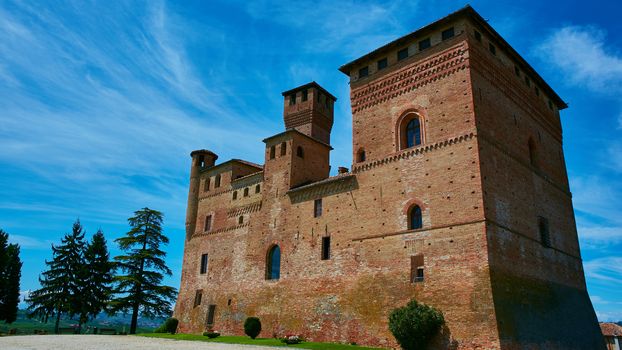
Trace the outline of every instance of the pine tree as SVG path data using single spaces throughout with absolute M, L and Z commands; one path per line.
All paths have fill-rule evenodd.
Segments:
M 0 229 L 0 320 L 10 324 L 16 320 L 18 308 L 20 291 L 20 282 L 22 262 L 19 257 L 20 247 L 16 244 L 8 244 L 8 234 Z
M 128 219 L 131 230 L 123 237 L 115 240 L 119 245 L 120 249 L 126 251 L 128 254 L 115 257 L 118 266 L 125 274 L 114 277 L 117 284 L 117 292 L 121 295 L 111 302 L 113 312 L 131 310 L 132 314 L 130 329 L 130 334 L 135 334 L 136 330 L 139 311 L 143 316 L 152 317 L 169 315 L 172 307 L 171 302 L 175 298 L 176 292 L 175 288 L 161 285 L 164 273 L 170 276 L 172 272 L 166 265 L 164 260 L 166 253 L 160 249 L 162 245 L 168 244 L 169 240 L 162 232 L 162 226 L 163 216 L 161 212 L 147 208 L 135 212 L 133 217 Z
M 49 317 L 56 317 L 55 324 L 55 332 L 57 334 L 61 316 L 65 314 L 72 316 L 80 312 L 80 276 L 80 272 L 83 266 L 84 232 L 79 220 L 73 224 L 71 233 L 65 235 L 58 246 L 52 245 L 53 259 L 45 262 L 48 268 L 39 278 L 41 288 L 32 292 L 28 298 L 30 317 L 36 317 L 47 323 Z
M 81 325 L 94 318 L 101 312 L 105 310 L 112 294 L 113 264 L 110 260 L 107 244 L 102 231 L 98 229 L 98 232 L 94 235 L 84 251 L 84 263 L 80 271 L 81 275 L 80 291 L 79 295 L 77 313 L 79 316 L 79 323 Z

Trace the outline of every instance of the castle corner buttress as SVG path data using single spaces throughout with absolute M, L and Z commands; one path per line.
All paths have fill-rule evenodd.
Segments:
M 242 336 L 245 317 L 260 317 L 263 337 L 301 334 L 310 340 L 388 347 L 398 346 L 388 329 L 388 313 L 414 299 L 441 310 L 446 323 L 433 348 L 452 349 L 604 349 L 604 344 L 586 287 L 563 151 L 560 111 L 568 106 L 536 72 L 478 13 L 468 6 L 425 27 L 385 45 L 339 68 L 350 79 L 353 128 L 353 165 L 330 177 L 330 144 L 336 98 L 314 81 L 283 93 L 285 131 L 265 139 L 265 160 L 263 166 L 235 158 L 216 165 L 217 155 L 207 150 L 193 151 L 186 224 L 186 236 L 181 286 L 175 310 L 182 332 L 199 333 L 209 329 Z

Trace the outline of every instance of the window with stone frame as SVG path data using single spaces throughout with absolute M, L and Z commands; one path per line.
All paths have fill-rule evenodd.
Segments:
M 206 325 L 209 329 L 214 323 L 215 315 L 216 305 L 212 305 L 214 304 L 210 305 L 209 304 L 207 317 L 206 320 Z
M 207 215 L 205 219 L 204 230 L 206 232 L 210 231 L 212 227 L 212 215 Z
M 316 199 L 314 202 L 314 217 L 316 218 L 322 216 L 322 199 L 320 198 L 321 199 Z
M 206 253 L 204 254 L 202 254 L 200 264 L 200 274 L 206 274 L 208 269 L 208 254 Z
M 273 245 L 269 250 L 267 255 L 266 264 L 266 280 L 276 280 L 280 279 L 280 272 L 281 254 L 279 245 Z
M 421 229 L 423 225 L 422 224 L 422 212 L 421 208 L 417 205 L 415 205 L 409 210 L 408 217 L 408 228 L 412 230 L 417 229 Z
M 215 178 L 215 182 L 214 186 L 215 188 L 219 188 L 221 185 L 221 176 L 219 173 Z

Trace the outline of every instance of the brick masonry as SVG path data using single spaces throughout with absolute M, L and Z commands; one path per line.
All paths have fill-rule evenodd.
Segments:
M 187 231 L 181 286 L 175 310 L 182 332 L 200 333 L 210 327 L 226 334 L 243 334 L 242 323 L 247 316 L 259 316 L 263 325 L 262 336 L 276 336 L 297 332 L 313 340 L 397 347 L 386 323 L 389 312 L 413 298 L 440 309 L 447 323 L 433 345 L 438 349 L 602 349 L 604 345 L 586 289 L 563 153 L 559 111 L 566 105 L 475 11 L 468 7 L 340 68 L 350 76 L 353 119 L 353 170 L 329 178 L 330 133 L 335 98 L 314 82 L 284 93 L 284 121 L 291 129 L 266 139 L 265 165 L 261 166 L 235 159 L 215 166 L 217 156 L 206 150 L 193 152 L 187 219 Z M 413 116 L 421 119 L 422 144 L 411 148 L 404 147 L 403 126 Z M 266 280 L 268 251 L 276 244 L 281 250 L 280 279 Z M 411 282 L 411 256 L 423 254 L 425 281 Z M 423 229 L 408 229 L 408 213 L 413 204 L 422 208 Z M 542 242 L 537 217 L 547 218 L 550 229 L 550 248 Z M 322 238 L 330 236 L 330 259 L 321 260 Z M 430 36 L 432 47 L 419 51 L 416 41 Z M 208 254 L 208 273 L 200 274 L 201 254 Z M 389 67 L 376 71 L 374 63 L 386 55 Z M 322 215 L 314 218 L 314 200 L 322 199 Z M 409 58 L 398 61 L 395 52 L 407 46 Z M 216 305 L 213 324 L 207 325 L 209 305 Z M 440 32 L 453 27 L 455 35 L 443 40 Z M 358 78 L 357 71 L 368 65 L 370 76 Z M 201 305 L 195 305 L 196 291 L 202 291 Z M 206 231 L 205 219 L 211 215 L 211 227 Z M 213 187 L 219 175 L 220 187 Z M 362 150 L 366 160 L 359 161 Z

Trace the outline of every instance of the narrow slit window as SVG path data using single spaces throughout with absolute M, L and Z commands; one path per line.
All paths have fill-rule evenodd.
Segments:
M 411 256 L 410 279 L 411 283 L 419 283 L 424 281 L 424 257 L 421 253 L 417 255 Z
M 304 149 L 300 146 L 298 146 L 297 149 L 296 153 L 298 157 L 303 158 L 304 158 Z
M 215 177 L 215 185 L 214 183 L 215 188 L 219 188 L 221 184 L 221 176 L 220 174 Z
M 548 219 L 540 216 L 539 218 L 538 216 L 538 226 L 541 243 L 544 247 L 550 248 L 551 246 L 551 242 Z
M 205 274 L 207 273 L 208 265 L 208 254 L 202 254 L 201 258 L 200 267 L 200 274 Z
M 195 294 L 194 303 L 194 307 L 201 305 L 202 297 L 202 290 L 196 290 Z
M 322 216 L 322 199 L 316 199 L 314 202 L 314 217 L 317 217 L 315 218 Z
M 238 224 L 243 224 L 244 222 L 244 218 L 243 216 L 239 216 L 238 220 Z
M 248 197 L 249 195 L 249 188 L 245 188 L 244 191 L 244 197 Z
M 270 149 L 269 159 L 275 159 L 276 148 L 275 146 L 271 146 Z
M 261 187 L 259 184 L 255 186 L 255 192 L 256 194 L 260 193 Z
M 204 231 L 207 232 L 211 230 L 212 222 L 212 217 L 211 215 L 207 215 L 205 220 Z
M 206 192 L 210 190 L 210 179 L 209 177 L 205 179 L 204 186 L 204 192 Z
M 329 260 L 330 258 L 330 236 L 326 237 L 322 237 L 322 250 L 321 259 L 324 260 Z
M 280 249 L 278 245 L 275 245 L 269 250 L 266 263 L 266 280 L 278 280 L 280 277 Z
M 301 99 L 303 102 L 308 100 L 308 89 L 307 91 L 306 89 L 302 91 L 302 99 Z
M 496 55 L 496 47 L 491 43 L 489 43 L 489 51 L 494 55 Z
M 213 325 L 214 323 L 215 315 L 216 305 L 209 305 L 208 309 L 208 313 L 206 323 L 208 327 Z
M 286 142 L 282 142 L 280 146 L 280 155 L 282 156 L 286 155 L 287 149 L 287 144 Z
M 291 105 L 295 105 L 296 101 L 296 96 L 297 95 L 293 94 L 289 96 L 289 103 L 290 107 Z
M 237 191 L 234 191 L 232 195 L 232 199 L 235 200 L 237 199 Z

